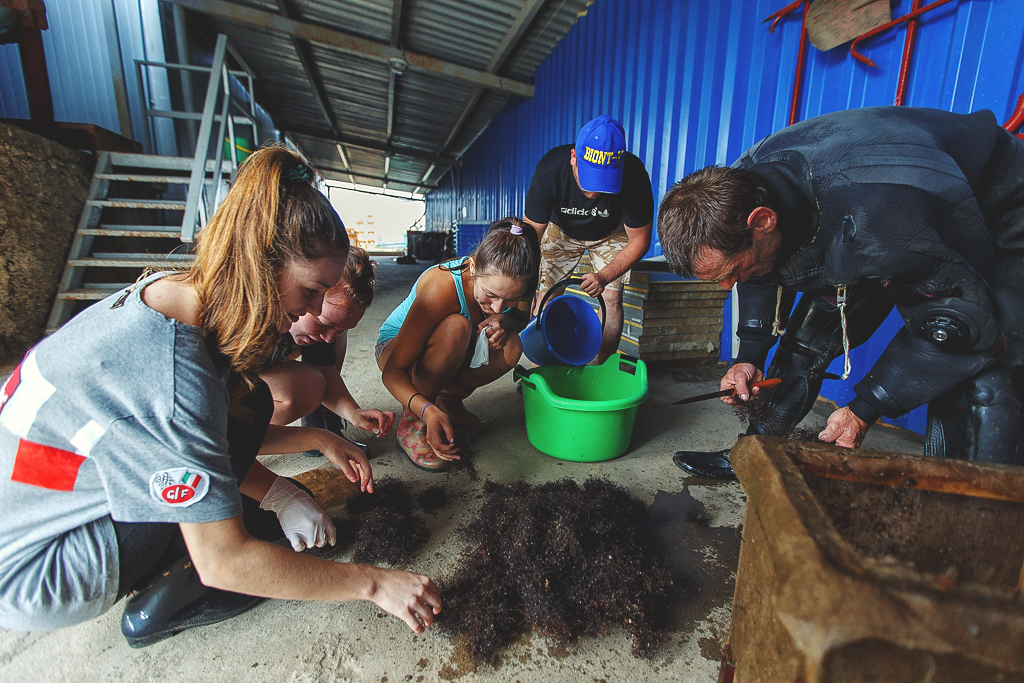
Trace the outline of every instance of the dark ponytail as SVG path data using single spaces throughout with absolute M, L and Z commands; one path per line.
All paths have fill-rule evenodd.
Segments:
M 537 232 L 532 226 L 515 217 L 506 217 L 492 224 L 482 240 L 472 254 L 478 276 L 497 274 L 523 282 L 526 286 L 524 298 L 528 300 L 536 290 L 539 275 L 540 259 L 540 247 Z

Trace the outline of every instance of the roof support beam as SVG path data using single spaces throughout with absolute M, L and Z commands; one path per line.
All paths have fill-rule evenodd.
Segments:
M 399 46 L 401 21 L 402 15 L 402 10 L 403 0 L 393 0 L 392 23 L 392 27 L 390 43 L 393 48 Z
M 307 43 L 295 36 L 291 36 L 291 41 L 307 79 L 312 87 L 321 110 L 332 133 L 336 137 L 340 137 L 340 133 L 335 116 L 324 87 L 314 62 Z M 290 0 L 276 0 L 281 16 L 287 19 L 291 19 L 293 13 L 290 9 Z
M 418 183 L 414 181 L 404 181 L 371 174 L 355 172 L 345 169 L 334 168 L 325 166 L 317 166 L 317 171 L 347 175 L 350 177 L 361 178 L 380 181 L 394 185 L 399 185 L 413 187 L 417 189 L 433 190 L 438 186 L 428 184 Z M 354 179 L 351 179 L 352 185 L 356 184 Z
M 340 157 L 343 162 L 348 173 L 352 184 L 355 185 L 355 180 L 349 163 L 343 147 L 340 143 L 336 143 L 336 147 Z
M 501 66 L 544 4 L 545 0 L 526 0 L 496 50 L 486 69 L 489 72 L 494 72 Z M 477 87 L 471 94 L 445 141 L 438 149 L 439 154 L 443 154 L 446 149 L 457 136 L 469 115 L 483 93 L 482 88 Z M 433 170 L 433 164 L 421 178 L 421 182 L 426 182 L 428 176 Z
M 393 132 L 394 116 L 394 105 L 396 81 L 397 74 L 392 68 L 389 74 L 386 137 L 386 141 L 390 144 Z M 396 48 L 399 46 L 402 5 L 403 0 L 394 0 L 393 4 L 391 37 L 390 41 L 391 47 Z
M 390 146 L 377 140 L 344 136 L 334 136 L 328 131 L 296 127 L 282 128 L 282 134 L 289 133 L 316 138 L 335 143 L 339 143 L 347 147 L 355 147 L 419 160 L 446 167 L 458 164 L 458 160 L 448 157 L 440 157 L 429 152 L 413 148 Z
M 236 23 L 279 33 L 386 63 L 392 57 L 402 57 L 409 65 L 409 69 L 463 82 L 525 98 L 532 98 L 535 91 L 532 85 L 416 53 L 406 52 L 390 45 L 364 39 L 339 31 L 308 23 L 291 20 L 272 13 L 222 0 L 167 0 L 171 3 L 200 13 L 218 17 Z

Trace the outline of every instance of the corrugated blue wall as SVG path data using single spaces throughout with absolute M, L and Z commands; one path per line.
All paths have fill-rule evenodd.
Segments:
M 629 149 L 646 162 L 658 199 L 672 183 L 692 171 L 712 163 L 729 164 L 758 139 L 787 126 L 800 36 L 800 12 L 791 13 L 771 35 L 761 20 L 787 4 L 786 0 L 597 0 L 536 71 L 534 99 L 510 103 L 463 157 L 463 169 L 449 173 L 426 199 L 428 229 L 446 229 L 456 220 L 492 220 L 523 211 L 525 193 L 536 161 L 552 146 L 573 142 L 579 126 L 594 116 L 607 112 L 624 123 Z M 1008 119 L 1024 86 L 1024 0 L 957 0 L 925 14 L 919 21 L 905 104 L 962 112 L 991 109 L 1000 121 Z M 872 69 L 852 59 L 845 45 L 825 53 L 809 45 L 798 114 L 800 120 L 837 110 L 893 104 L 906 30 L 900 25 L 858 46 L 880 66 Z M 827 382 L 823 395 L 844 405 L 852 395 L 852 387 L 876 359 L 902 322 L 894 315 L 871 341 L 853 353 L 854 375 L 848 382 Z M 923 408 L 895 422 L 922 431 Z M 911 0 L 892 2 L 894 18 L 909 12 Z M 656 235 L 649 256 L 662 254 Z M 723 338 L 722 350 L 728 354 L 732 340 Z
M 47 0 L 46 6 L 49 28 L 42 33 L 56 121 L 94 124 L 143 142 L 147 152 L 175 156 L 179 151 L 173 124 L 169 119 L 159 118 L 145 122 L 135 60 L 166 62 L 163 21 L 170 20 L 168 11 L 162 19 L 159 0 Z M 0 117 L 27 119 L 29 115 L 18 45 L 0 45 Z M 171 109 L 170 87 L 165 69 L 155 67 L 142 71 L 152 107 L 159 109 Z M 131 130 L 121 130 L 111 59 L 121 64 Z M 213 50 L 192 34 L 190 63 L 210 65 Z M 257 104 L 257 117 L 260 141 L 278 138 L 268 115 Z M 200 107 L 206 83 L 202 78 L 198 100 Z
M 46 6 L 49 28 L 42 33 L 56 121 L 90 123 L 141 141 L 145 138 L 134 63 L 135 58 L 163 61 L 164 57 L 157 0 L 48 0 Z M 25 118 L 29 117 L 18 46 L 0 44 L 0 117 Z M 111 59 L 121 60 L 133 130 L 121 130 L 115 92 Z M 107 25 L 103 4 L 111 4 L 118 26 Z M 108 38 L 118 45 L 120 54 L 110 54 Z M 161 140 L 165 148 L 169 141 Z

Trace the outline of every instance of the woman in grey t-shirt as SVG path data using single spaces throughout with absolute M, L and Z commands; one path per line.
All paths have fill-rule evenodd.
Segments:
M 441 608 L 437 590 L 428 576 L 320 560 L 263 540 L 288 539 L 294 550 L 334 541 L 334 525 L 306 492 L 256 462 L 256 454 L 319 449 L 365 491 L 373 492 L 371 468 L 361 450 L 325 430 L 268 425 L 273 409 L 269 391 L 257 374 L 282 334 L 305 312 L 319 314 L 324 293 L 340 280 L 349 245 L 344 227 L 326 198 L 313 185 L 313 171 L 294 153 L 276 146 L 252 154 L 224 202 L 197 239 L 195 263 L 188 271 L 151 276 L 87 309 L 30 351 L 0 391 L 0 505 L 7 519 L 0 527 L 0 627 L 24 630 L 55 629 L 96 617 L 132 590 L 121 623 L 131 645 L 145 646 L 187 628 L 228 618 L 269 597 L 318 600 L 371 600 L 421 633 Z

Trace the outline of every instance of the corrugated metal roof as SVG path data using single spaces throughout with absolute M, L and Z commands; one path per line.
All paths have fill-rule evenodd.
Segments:
M 512 97 L 531 97 L 533 72 L 593 0 L 169 0 L 186 8 L 196 23 L 212 33 L 222 33 L 256 76 L 257 101 L 329 179 L 408 192 L 428 190 L 460 157 Z M 397 75 L 389 65 L 389 58 L 402 57 L 409 65 Z

